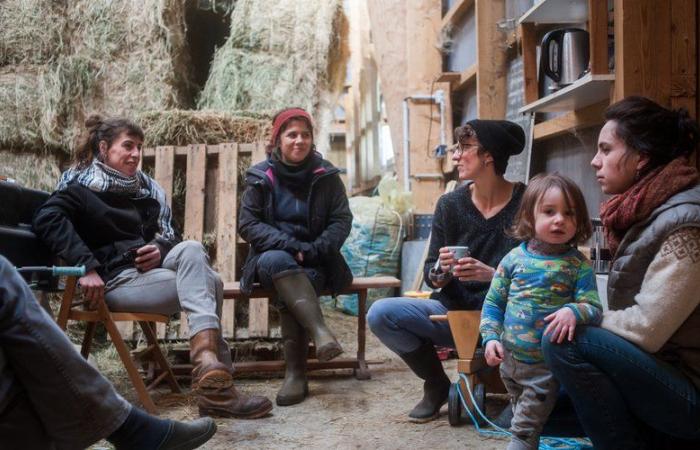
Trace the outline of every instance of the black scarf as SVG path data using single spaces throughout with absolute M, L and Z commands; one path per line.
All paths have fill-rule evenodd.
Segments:
M 314 172 L 322 164 L 322 156 L 313 149 L 311 150 L 306 158 L 298 164 L 293 165 L 283 162 L 281 157 L 279 148 L 276 148 L 270 155 L 268 162 L 279 181 L 294 190 L 308 188 Z

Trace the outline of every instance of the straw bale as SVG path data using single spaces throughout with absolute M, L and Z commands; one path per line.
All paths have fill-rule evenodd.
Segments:
M 196 143 L 215 144 L 231 142 L 249 143 L 263 141 L 269 132 L 270 122 L 270 117 L 263 114 L 248 113 L 240 112 L 227 113 L 215 111 L 203 111 L 181 110 L 174 109 L 165 111 L 152 111 L 141 114 L 137 117 L 137 121 L 144 129 L 146 140 L 145 146 L 172 145 L 184 145 Z
M 343 14 L 341 0 L 300 2 L 289 0 L 267 1 L 239 0 L 231 15 L 231 32 L 228 40 L 215 54 L 208 80 L 198 101 L 199 109 L 214 109 L 226 111 L 241 110 L 271 113 L 288 106 L 301 106 L 314 115 L 319 129 L 316 134 L 320 143 L 326 140 L 331 109 L 340 90 L 345 74 L 345 64 L 347 57 L 347 22 Z
M 185 2 L 178 0 L 76 0 L 68 5 L 68 20 L 71 25 L 70 35 L 71 49 L 70 57 L 85 61 L 92 68 L 89 89 L 81 96 L 68 99 L 70 105 L 67 120 L 72 129 L 67 131 L 67 142 L 73 142 L 81 129 L 85 117 L 96 110 L 107 115 L 133 116 L 139 112 L 187 106 L 192 103 L 189 97 L 189 74 L 188 55 L 185 49 Z
M 1 0 L 0 5 L 0 66 L 23 64 L 43 64 L 54 60 L 63 50 L 65 43 L 63 37 L 64 29 L 66 25 L 65 12 L 65 0 Z
M 30 152 L 24 152 L 5 150 L 0 150 L 0 174 L 14 179 L 22 185 L 29 188 L 43 190 L 51 192 L 55 187 L 60 175 L 60 159 L 55 155 L 50 153 L 42 154 L 37 154 Z
M 43 65 L 23 65 L 21 66 L 8 66 L 0 68 L 0 137 L 0 147 L 9 148 L 30 148 L 42 150 L 49 148 L 58 148 L 61 144 L 61 139 L 58 113 L 57 109 L 62 97 L 60 77 L 56 71 L 49 70 Z

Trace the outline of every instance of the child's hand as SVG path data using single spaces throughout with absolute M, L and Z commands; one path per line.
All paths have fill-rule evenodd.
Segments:
M 486 361 L 489 366 L 496 366 L 501 363 L 503 359 L 504 351 L 502 343 L 496 340 L 491 340 L 487 342 L 485 349 L 485 355 Z
M 576 318 L 572 310 L 568 307 L 564 307 L 544 318 L 545 322 L 550 322 L 544 332 L 545 337 L 546 336 L 551 333 L 550 341 L 560 343 L 567 337 L 569 341 L 573 340 L 576 324 Z

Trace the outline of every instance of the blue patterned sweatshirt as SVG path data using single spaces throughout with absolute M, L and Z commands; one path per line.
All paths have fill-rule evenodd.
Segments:
M 600 324 L 602 312 L 594 274 L 588 260 L 575 248 L 561 255 L 541 255 L 532 253 L 527 250 L 526 243 L 522 243 L 507 254 L 499 264 L 483 305 L 480 328 L 484 345 L 491 340 L 500 340 L 518 361 L 529 363 L 543 362 L 540 344 L 546 324 L 543 318 L 563 307 L 568 307 L 574 312 L 578 324 Z

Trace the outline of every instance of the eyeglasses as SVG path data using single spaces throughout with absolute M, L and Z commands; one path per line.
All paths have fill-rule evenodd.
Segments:
M 474 147 L 478 149 L 482 146 L 478 144 L 470 144 L 459 142 L 458 145 L 452 147 L 449 151 L 454 155 L 458 157 L 465 153 L 467 149 Z

